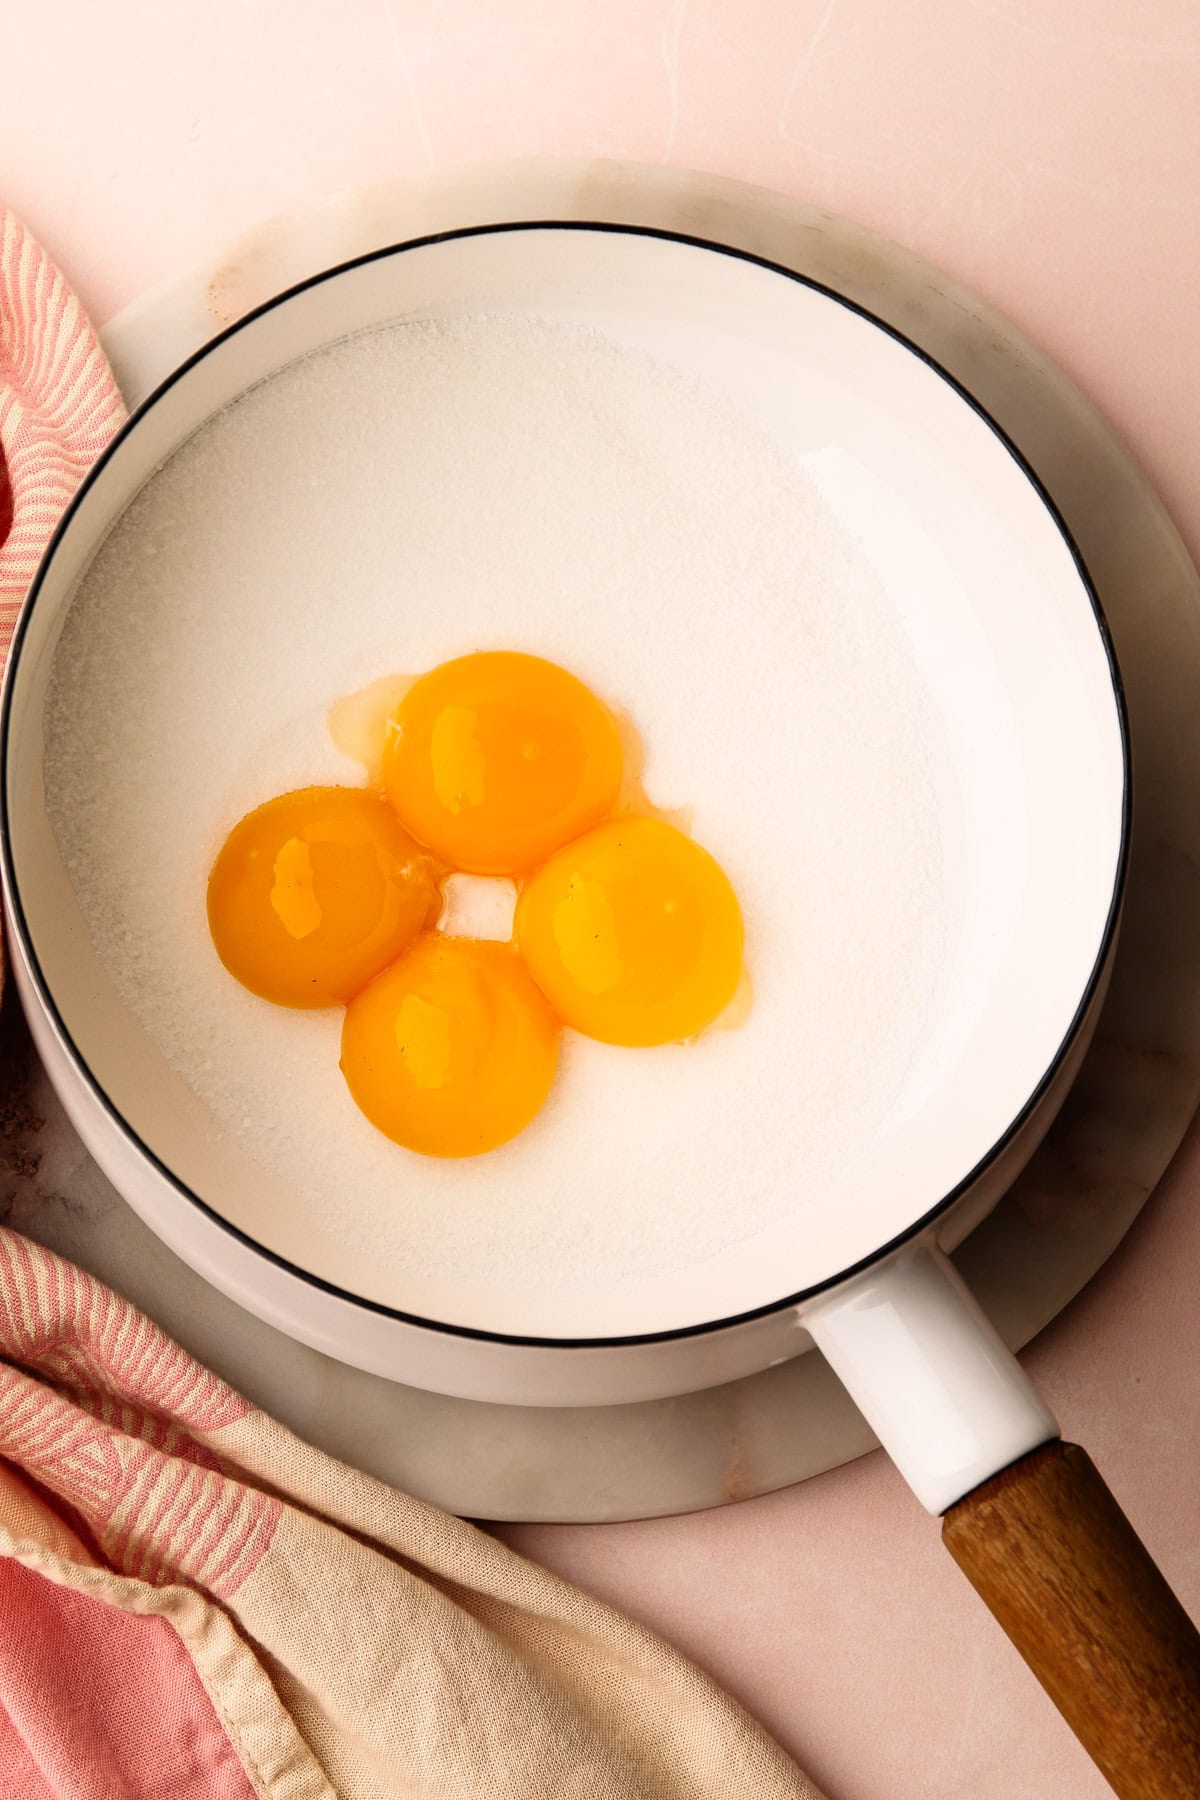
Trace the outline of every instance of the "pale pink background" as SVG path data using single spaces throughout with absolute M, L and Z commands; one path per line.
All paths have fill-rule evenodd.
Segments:
M 1200 15 L 1192 0 L 518 0 L 246 0 L 218 7 L 192 0 L 58 0 L 37 8 L 6 0 L 0 194 L 46 239 L 100 323 L 146 287 L 217 253 L 243 228 L 341 189 L 486 155 L 601 154 L 697 166 L 775 186 L 897 236 L 982 292 L 1046 346 L 1107 413 L 1151 473 L 1196 554 L 1200 537 Z M 940 1550 L 936 1531 L 879 1456 L 776 1497 L 696 1518 L 608 1528 L 512 1529 L 509 1539 L 651 1621 L 724 1679 L 840 1800 L 1099 1800 L 1107 1792 Z M 1195 1135 L 1127 1247 L 1029 1359 L 1067 1429 L 1090 1446 L 1193 1612 L 1200 1614 L 1200 1385 L 1197 1381 L 1200 1137 Z

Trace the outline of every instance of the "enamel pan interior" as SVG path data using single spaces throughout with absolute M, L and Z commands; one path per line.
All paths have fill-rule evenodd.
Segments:
M 1003 1148 L 1053 1075 L 1100 980 L 1116 927 L 1128 829 L 1128 759 L 1119 683 L 1097 599 L 1065 528 L 1032 473 L 978 406 L 912 345 L 833 294 L 745 255 L 665 233 L 542 223 L 451 234 L 384 251 L 319 277 L 257 311 L 194 357 L 143 406 L 89 478 L 59 531 L 19 630 L 5 701 L 4 837 L 15 928 L 27 946 L 40 993 L 90 1085 L 172 1183 L 180 1206 L 200 1206 L 264 1253 L 314 1281 L 373 1307 L 452 1330 L 571 1344 L 704 1330 L 812 1292 L 913 1234 L 962 1195 Z M 388 1260 L 330 1237 L 286 1189 L 230 1144 L 120 1002 L 86 932 L 43 802 L 43 721 L 54 652 L 82 572 L 149 475 L 214 413 L 300 356 L 389 322 L 485 312 L 528 312 L 587 323 L 720 386 L 793 453 L 812 460 L 907 625 L 944 744 L 949 908 L 945 965 L 921 1051 L 883 1128 L 838 1178 L 792 1196 L 772 1227 L 695 1266 L 588 1285 L 473 1278 Z M 775 1179 L 787 1183 L 789 1119 L 780 1117 Z M 421 1168 L 405 1158 L 395 1204 Z M 353 637 L 353 605 L 346 606 L 340 628 Z M 281 605 L 269 592 L 239 605 Z

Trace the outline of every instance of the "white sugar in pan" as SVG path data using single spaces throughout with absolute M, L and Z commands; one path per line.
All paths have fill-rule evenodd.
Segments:
M 229 1140 L 292 1190 L 323 1232 L 400 1273 L 415 1266 L 516 1291 L 578 1288 L 691 1264 L 789 1224 L 799 1196 L 844 1170 L 902 1104 L 938 983 L 944 912 L 937 787 L 914 656 L 871 566 L 804 469 L 704 383 L 570 325 L 486 316 L 445 325 L 400 325 L 320 353 L 254 390 L 196 435 L 141 492 L 88 571 L 59 648 L 47 711 L 47 787 L 53 823 L 92 938 L 121 998 Z M 284 1013 L 242 991 L 217 963 L 204 917 L 206 875 L 224 834 L 245 809 L 290 786 L 362 778 L 329 741 L 329 703 L 375 677 L 490 645 L 526 649 L 562 662 L 637 723 L 651 798 L 691 810 L 694 832 L 726 865 L 745 906 L 755 1001 L 746 1024 L 687 1045 L 632 1052 L 568 1035 L 549 1108 L 508 1148 L 464 1161 L 425 1160 L 388 1142 L 357 1113 L 337 1068 L 341 1013 Z
M 152 464 L 108 465 L 110 522 L 80 549 L 69 602 L 35 651 L 41 729 L 28 766 L 45 793 L 45 828 L 24 889 L 34 948 L 77 1052 L 139 1139 L 211 1211 L 290 1266 L 382 1307 L 476 1331 L 570 1340 L 664 1332 L 753 1311 L 832 1279 L 928 1215 L 1005 1135 L 1059 1052 L 1108 930 L 1122 820 L 1096 788 L 1099 765 L 1120 785 L 1121 750 L 1104 647 L 1068 547 L 1048 513 L 1029 519 L 1029 480 L 986 423 L 910 351 L 834 300 L 771 270 L 668 240 L 648 242 L 631 276 L 618 234 L 561 233 L 543 255 L 525 234 L 413 250 L 389 297 L 379 263 L 349 273 L 350 304 L 332 314 L 316 289 L 277 312 L 265 365 L 259 320 L 161 400 Z M 744 1023 L 686 1046 L 618 1050 L 568 1034 L 550 1103 L 513 1144 L 477 1159 L 439 1163 L 390 1145 L 358 1114 L 337 1071 L 340 1015 L 282 1012 L 246 994 L 219 966 L 205 925 L 205 878 L 220 840 L 242 811 L 289 786 L 362 778 L 328 736 L 329 705 L 376 678 L 491 646 L 525 650 L 562 662 L 637 726 L 651 800 L 678 809 L 730 874 L 743 906 L 754 1005 Z

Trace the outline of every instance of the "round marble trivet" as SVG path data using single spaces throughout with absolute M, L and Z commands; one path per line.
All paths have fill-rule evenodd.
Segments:
M 1153 492 L 1091 406 L 1021 335 L 973 296 L 900 247 L 792 200 L 707 176 L 611 163 L 523 163 L 460 171 L 413 188 L 372 189 L 255 230 L 216 266 L 137 302 L 109 326 L 104 341 L 131 405 L 224 324 L 314 271 L 388 243 L 454 226 L 525 219 L 590 219 L 668 227 L 738 246 L 817 278 L 907 333 L 971 390 L 1018 443 L 1055 498 L 1088 561 L 1112 627 L 1128 690 L 1135 758 L 1136 813 L 1128 904 L 1112 987 L 1098 1033 L 1069 1102 L 1028 1171 L 958 1254 L 969 1282 L 1012 1346 L 1020 1347 L 1053 1318 L 1097 1271 L 1129 1228 L 1180 1142 L 1200 1092 L 1200 767 L 1200 582 Z M 37 1068 L 28 1069 L 0 1144 L 12 1223 L 88 1266 L 136 1301 L 204 1360 L 306 1437 L 359 1466 L 464 1515 L 500 1520 L 603 1521 L 699 1509 L 782 1487 L 849 1460 L 872 1446 L 870 1433 L 816 1353 L 721 1389 L 651 1404 L 570 1411 L 491 1406 L 422 1393 L 359 1372 L 285 1338 L 209 1288 L 151 1235 L 88 1160 Z

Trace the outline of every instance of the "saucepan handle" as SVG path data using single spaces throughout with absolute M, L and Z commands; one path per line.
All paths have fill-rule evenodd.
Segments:
M 943 1538 L 948 1548 L 1122 1800 L 1200 1800 L 1200 1636 L 1084 1451 L 1060 1441 L 1056 1421 L 945 1256 L 928 1246 L 907 1249 L 805 1304 L 803 1322 L 928 1510 L 944 1515 Z
M 943 1521 L 942 1540 L 1122 1800 L 1195 1800 L 1200 1794 L 1200 1636 L 1086 1453 L 1073 1444 L 1053 1441 L 983 1483 L 948 1510 Z

